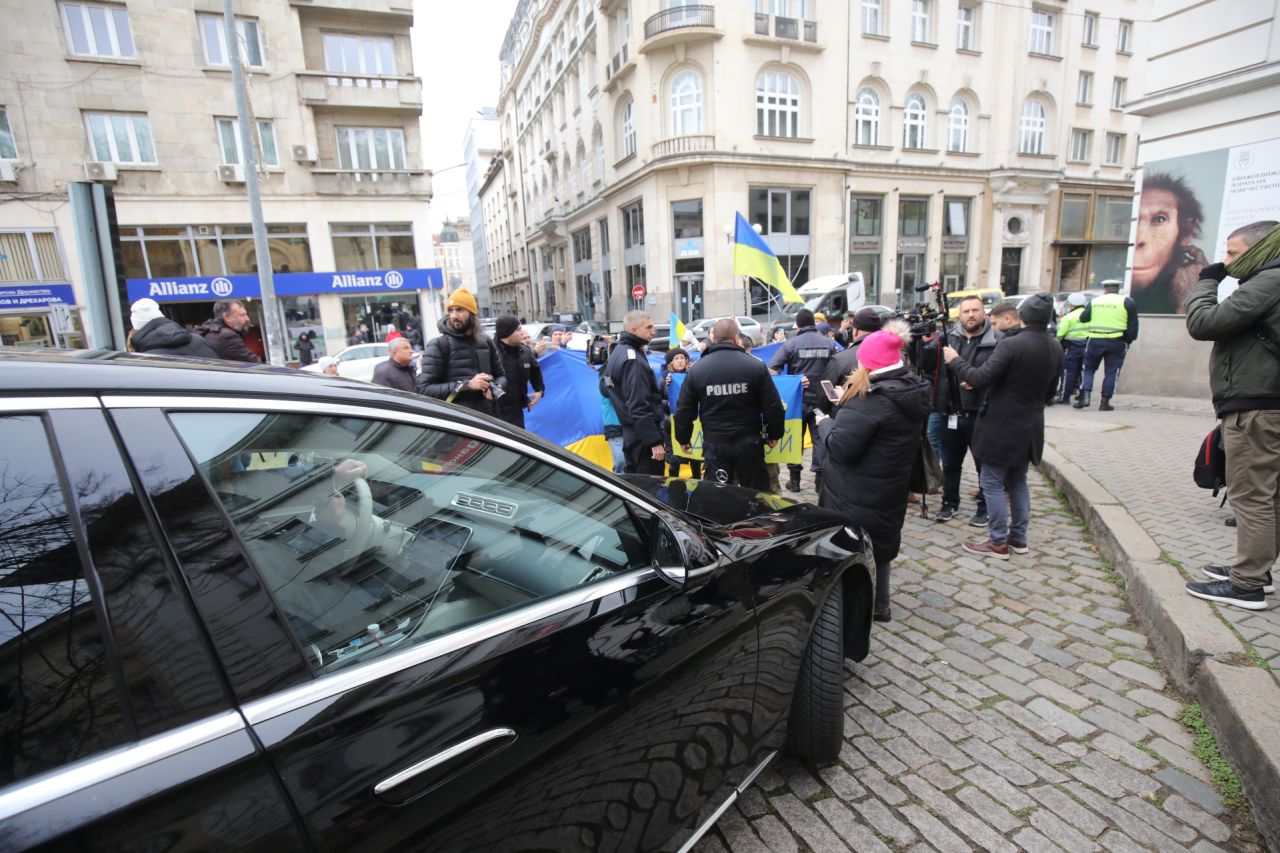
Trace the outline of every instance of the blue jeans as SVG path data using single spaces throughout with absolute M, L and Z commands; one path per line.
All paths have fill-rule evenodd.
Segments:
M 989 521 L 989 538 L 992 543 L 998 545 L 1011 541 L 1021 544 L 1027 542 L 1027 532 L 1030 510 L 1030 499 L 1027 477 L 1029 462 L 1024 462 L 1014 466 L 998 466 L 984 461 L 981 468 L 980 481 L 986 502 Z M 1009 497 L 1006 503 L 1006 491 Z
M 927 437 L 940 464 L 945 466 L 945 461 L 942 440 L 942 435 L 945 425 L 947 416 L 938 412 L 931 412 L 928 417 L 927 430 Z
M 612 453 L 613 469 L 613 473 L 624 473 L 625 469 L 625 457 L 623 451 L 623 439 L 620 435 L 616 437 L 610 437 L 606 439 Z

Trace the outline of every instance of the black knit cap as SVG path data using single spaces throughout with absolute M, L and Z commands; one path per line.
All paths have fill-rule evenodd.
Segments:
M 518 318 L 514 316 L 507 315 L 498 318 L 495 323 L 495 335 L 497 339 L 505 339 L 515 332 L 519 328 L 520 324 Z
M 802 308 L 796 313 L 796 328 L 802 328 L 814 326 L 815 322 L 814 312 L 806 308 Z
M 1022 302 L 1018 311 L 1021 320 L 1026 324 L 1047 325 L 1053 316 L 1054 304 L 1052 297 L 1048 293 L 1041 292 L 1032 295 Z
M 874 309 L 869 307 L 864 307 L 856 312 L 853 316 L 853 324 L 854 328 L 862 331 L 876 331 L 881 329 L 883 325 L 883 319 L 880 313 Z

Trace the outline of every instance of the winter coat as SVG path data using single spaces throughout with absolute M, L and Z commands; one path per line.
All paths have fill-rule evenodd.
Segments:
M 237 332 L 225 324 L 221 318 L 214 318 L 204 322 L 196 331 L 215 352 L 218 359 L 260 364 L 262 359 L 245 345 L 242 332 Z
M 519 411 L 527 408 L 529 403 L 528 388 L 531 383 L 535 393 L 543 393 L 545 388 L 540 365 L 531 348 L 521 344 L 513 347 L 498 341 L 498 348 L 502 358 L 506 380 L 505 389 L 507 393 L 497 401 L 497 409 L 508 411 Z
M 817 406 L 820 398 L 824 396 L 820 386 L 820 381 L 832 357 L 836 353 L 834 341 L 816 331 L 814 326 L 797 329 L 797 334 L 782 344 L 772 357 L 768 366 L 771 371 L 778 372 L 785 366 L 789 375 L 801 375 L 809 377 L 809 386 L 804 390 L 803 405 L 806 411 Z
M 413 362 L 402 366 L 391 358 L 387 359 L 375 366 L 371 380 L 373 384 L 410 393 L 417 393 Z
M 1273 342 L 1280 345 L 1280 259 L 1276 259 L 1246 277 L 1228 299 L 1217 302 L 1218 282 L 1212 279 L 1200 280 L 1191 290 L 1186 301 L 1186 324 L 1192 339 L 1214 341 L 1210 361 L 1210 382 L 1213 401 L 1217 415 L 1221 417 L 1231 412 L 1280 409 L 1280 360 L 1257 338 L 1255 331 L 1260 330 Z
M 609 357 L 604 370 L 604 377 L 620 423 L 625 434 L 629 433 L 646 447 L 653 447 L 664 443 L 664 395 L 650 366 L 645 351 L 646 341 L 628 332 L 624 332 Z
M 422 368 L 417 378 L 417 394 L 446 400 L 456 392 L 453 403 L 477 411 L 493 414 L 495 404 L 481 392 L 463 388 L 476 374 L 485 373 L 494 378 L 494 383 L 505 386 L 505 375 L 502 357 L 494 341 L 484 334 L 477 338 L 469 331 L 459 332 L 453 329 L 446 318 L 442 318 L 437 325 L 440 335 L 427 343 L 421 358 Z
M 929 384 L 904 366 L 873 377 L 869 392 L 838 407 L 834 416 L 819 423 L 817 440 L 825 444 L 826 454 L 819 505 L 841 513 L 869 533 L 876 563 L 890 562 L 898 553 L 908 497 L 911 471 L 929 409 Z
M 1049 400 L 1054 398 L 1062 371 L 1063 355 L 1061 346 L 1044 324 L 1029 324 L 1026 328 L 1006 334 L 989 358 L 979 367 L 972 366 L 962 356 L 946 365 L 950 374 L 968 383 L 985 395 L 975 427 L 972 451 L 977 462 L 1006 467 L 1040 463 L 1044 439 L 1044 409 Z
M 772 377 L 763 363 L 732 343 L 715 343 L 689 369 L 681 389 L 675 414 L 675 438 L 682 444 L 690 442 L 695 419 L 701 419 L 705 442 L 759 442 L 763 425 L 766 440 L 779 440 L 785 432 L 784 408 Z
M 131 342 L 135 352 L 159 355 L 183 356 L 213 359 L 218 359 L 218 355 L 202 337 L 194 334 L 171 319 L 158 317 L 134 332 Z
M 302 337 L 300 336 L 296 343 L 296 347 L 299 353 L 299 362 L 300 366 L 306 366 L 314 362 L 313 354 L 314 350 L 314 345 L 309 337 Z
M 935 384 L 934 411 L 944 414 L 971 414 L 981 409 L 982 395 L 978 389 L 965 389 L 960 386 L 960 380 L 953 374 L 947 374 L 945 368 Z M 953 348 L 964 358 L 967 364 L 976 367 L 982 366 L 990 357 L 1003 337 L 1003 333 L 993 327 L 988 319 L 980 335 L 971 339 L 966 336 L 957 322 L 947 332 L 945 345 Z M 937 352 L 935 342 L 924 346 L 922 350 L 922 360 L 931 365 L 936 364 Z

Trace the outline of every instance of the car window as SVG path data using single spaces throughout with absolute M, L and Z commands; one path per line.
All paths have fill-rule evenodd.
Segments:
M 58 767 L 129 740 L 122 705 L 109 666 L 92 591 L 86 577 L 67 504 L 42 419 L 36 416 L 0 417 L 0 777 L 0 786 Z
M 611 576 L 650 565 L 648 549 L 621 499 L 571 473 L 518 452 L 454 433 L 368 419 L 286 414 L 228 413 L 171 414 L 172 422 L 205 473 L 315 671 L 328 672 Z

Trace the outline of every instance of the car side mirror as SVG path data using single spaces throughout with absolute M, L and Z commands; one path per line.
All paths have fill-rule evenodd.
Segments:
M 655 516 L 653 532 L 653 566 L 658 575 L 676 588 L 689 589 L 704 582 L 720 563 L 720 554 L 710 545 L 696 528 L 677 518 L 664 516 Z

